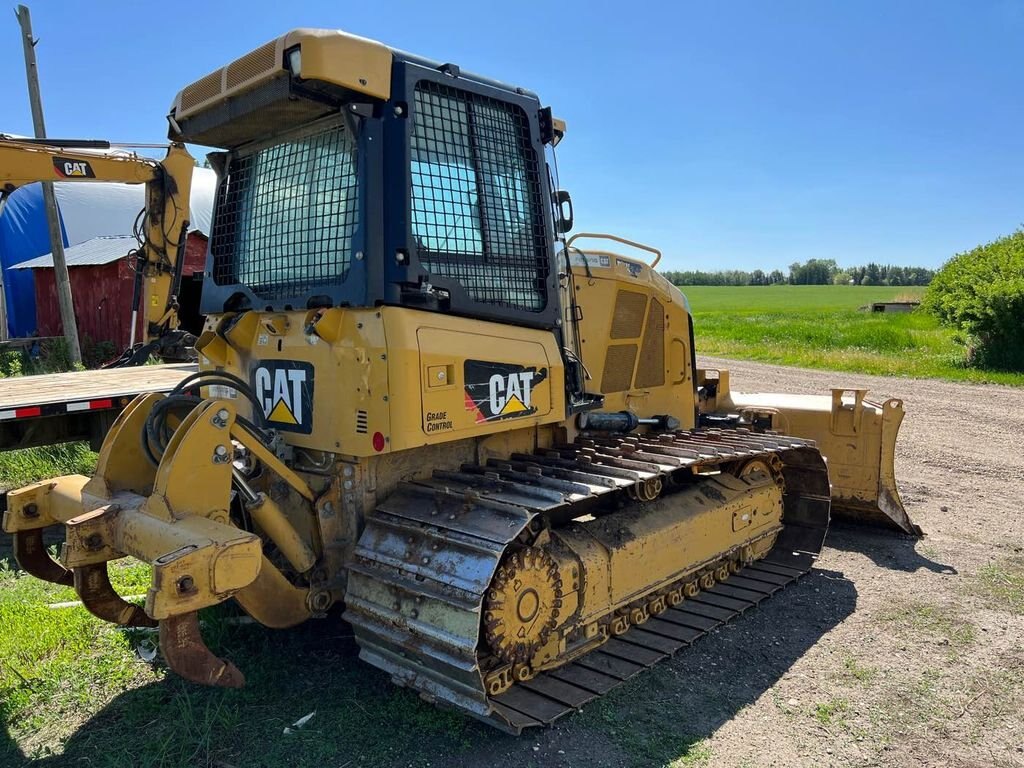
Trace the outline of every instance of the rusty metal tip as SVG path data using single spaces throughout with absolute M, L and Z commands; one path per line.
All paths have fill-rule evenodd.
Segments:
M 105 562 L 84 566 L 74 569 L 73 576 L 74 587 L 85 608 L 92 614 L 109 622 L 128 627 L 157 627 L 157 622 L 146 614 L 142 608 L 124 600 L 112 587 L 107 570 L 107 564 Z
M 229 660 L 222 659 L 212 653 L 201 637 L 197 612 L 192 612 L 162 620 L 159 624 L 159 636 L 161 653 L 171 670 L 186 680 L 202 685 L 230 688 L 240 688 L 245 686 L 245 675 Z
M 32 529 L 13 533 L 13 552 L 18 565 L 29 574 L 45 581 L 64 586 L 73 586 L 74 582 L 73 575 L 71 571 L 52 559 L 47 551 L 42 537 L 43 529 Z

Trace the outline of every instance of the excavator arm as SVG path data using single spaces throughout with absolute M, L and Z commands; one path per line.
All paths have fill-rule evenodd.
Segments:
M 139 233 L 140 245 L 134 252 L 135 285 L 133 299 L 132 336 L 129 348 L 106 367 L 144 364 L 152 354 L 168 362 L 187 360 L 194 339 L 179 329 L 177 296 L 179 291 L 189 217 L 189 202 L 194 160 L 182 144 L 171 144 L 163 161 L 111 149 L 109 142 L 19 139 L 0 135 L 0 207 L 18 187 L 37 182 L 112 182 L 145 185 L 145 214 Z M 144 317 L 143 339 L 137 344 L 135 338 L 138 313 Z

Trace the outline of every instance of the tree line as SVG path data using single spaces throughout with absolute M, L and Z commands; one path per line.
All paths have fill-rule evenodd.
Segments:
M 787 274 L 777 269 L 769 272 L 758 269 L 752 271 L 736 270 L 719 270 L 715 271 L 685 270 L 667 271 L 662 274 L 675 285 L 737 286 L 786 284 L 797 285 L 851 284 L 860 285 L 918 286 L 930 284 L 936 270 L 920 267 L 909 267 L 871 263 L 862 266 L 840 267 L 833 259 L 812 259 L 804 263 L 798 262 L 791 264 Z

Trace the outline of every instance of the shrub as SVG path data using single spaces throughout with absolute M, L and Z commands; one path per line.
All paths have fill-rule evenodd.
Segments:
M 932 281 L 925 295 L 924 306 L 942 321 L 956 327 L 963 335 L 968 347 L 968 362 L 973 365 L 1012 370 L 1024 370 L 1024 228 L 1012 234 L 954 257 L 943 266 Z
M 81 349 L 82 353 L 83 363 L 86 368 L 98 368 L 110 361 L 117 356 L 118 351 L 113 342 L 106 340 L 94 341 L 87 336 L 83 339 Z

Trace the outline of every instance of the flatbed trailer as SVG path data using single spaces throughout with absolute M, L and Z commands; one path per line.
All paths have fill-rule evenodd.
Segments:
M 88 440 L 93 450 L 98 450 L 106 433 L 122 410 L 140 393 L 167 393 L 198 367 L 192 363 L 181 363 L 23 376 L 0 380 L 0 451 Z

